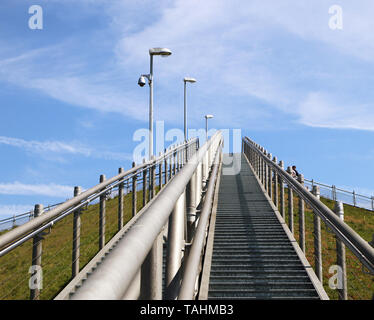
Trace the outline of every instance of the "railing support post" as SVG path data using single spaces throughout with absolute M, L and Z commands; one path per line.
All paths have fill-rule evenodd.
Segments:
M 155 164 L 152 164 L 149 170 L 150 174 L 150 183 L 149 198 L 152 199 L 154 198 L 155 194 L 155 180 L 156 182 L 155 173 Z
M 118 189 L 118 230 L 121 230 L 123 226 L 123 220 L 124 202 L 123 196 L 124 192 L 124 182 L 121 183 L 119 184 Z M 120 167 L 122 168 L 119 168 L 118 173 L 120 174 L 124 172 L 124 168 Z M 123 179 L 121 180 L 123 181 Z
M 187 242 L 191 242 L 192 240 L 196 218 L 197 196 L 197 173 L 195 170 L 195 172 L 192 176 L 189 183 L 188 183 L 186 191 L 187 213 L 187 235 L 186 240 Z
M 141 268 L 141 300 L 162 300 L 162 270 L 163 248 L 163 231 L 161 231 L 159 235 L 158 235 Z
M 184 241 L 184 236 L 185 206 L 185 197 L 186 195 L 184 191 L 177 201 L 175 205 L 174 209 L 169 218 L 168 231 L 168 239 L 166 269 L 166 278 L 165 276 L 166 283 L 165 298 L 169 300 L 173 300 L 177 297 L 179 290 L 181 278 L 181 263 L 183 251 Z
M 100 250 L 104 247 L 105 243 L 105 234 L 106 214 L 106 194 L 102 194 L 100 197 L 100 202 L 99 221 L 99 250 Z M 100 183 L 104 182 L 106 179 L 105 175 L 101 175 L 100 178 Z
M 283 218 L 284 220 L 285 218 L 285 204 L 284 189 L 284 185 L 283 180 L 280 175 L 279 177 L 280 191 L 280 211 Z M 282 169 L 284 169 L 284 163 L 282 159 L 279 164 Z
M 271 200 L 273 200 L 273 185 L 272 174 L 272 170 L 270 165 L 268 165 L 268 194 Z M 268 157 L 270 161 L 272 158 L 272 154 L 270 153 L 268 153 Z
M 274 172 L 274 202 L 275 206 L 279 209 L 279 198 L 278 200 L 279 194 L 278 175 L 275 170 Z M 273 160 L 274 164 L 277 164 L 277 157 L 274 157 Z
M 163 161 L 160 161 L 158 168 L 159 168 L 159 191 L 161 191 L 163 185 L 162 180 L 163 173 L 161 172 L 163 172 L 162 167 Z M 161 153 L 160 151 L 159 157 L 161 157 Z
M 292 234 L 294 234 L 294 218 L 293 207 L 294 209 L 293 202 L 293 193 L 292 186 L 290 185 L 288 185 L 288 205 L 289 223 L 289 228 Z M 287 171 L 291 176 L 291 168 L 290 165 L 287 169 Z
M 146 205 L 147 201 L 147 169 L 145 168 L 143 168 L 143 188 L 142 192 L 143 196 L 142 202 L 143 208 Z M 143 164 L 145 162 L 144 158 L 143 160 Z
M 314 244 L 315 266 L 315 272 L 317 276 L 321 283 L 322 283 L 323 279 L 322 266 L 322 252 L 321 231 L 321 220 L 317 213 L 315 211 L 314 213 Z M 313 195 L 320 199 L 320 190 L 319 186 L 314 185 L 312 191 Z
M 132 179 L 132 214 L 133 218 L 136 214 L 137 212 L 137 173 L 134 173 L 134 175 Z M 133 169 L 135 166 L 135 162 L 133 162 L 132 165 Z
M 42 284 L 42 272 L 41 268 L 42 252 L 42 240 L 43 238 L 41 232 L 33 238 L 32 259 L 32 266 L 31 270 L 32 272 L 30 282 L 30 300 L 39 300 L 40 292 L 40 284 Z M 36 204 L 34 208 L 34 218 L 39 217 L 43 212 L 43 204 Z M 32 284 L 32 279 L 34 281 Z
M 73 278 L 79 273 L 80 257 L 80 243 L 81 217 L 80 219 L 81 209 L 74 211 L 73 224 L 73 238 L 72 259 L 72 278 Z M 74 197 L 78 196 L 81 192 L 81 187 L 77 186 L 74 189 Z
M 305 253 L 305 204 L 303 199 L 299 195 L 299 204 L 298 202 L 299 210 L 299 242 L 301 250 Z M 304 185 L 304 178 L 303 174 L 299 174 L 298 180 L 300 184 Z
M 348 300 L 347 287 L 346 261 L 346 259 L 345 246 L 343 242 L 336 237 L 337 264 L 341 268 L 338 272 L 339 277 L 338 284 L 341 286 L 338 286 L 339 299 L 342 300 Z M 340 201 L 336 201 L 338 202 L 335 202 L 334 212 L 338 215 L 341 220 L 344 221 L 344 212 L 343 203 Z

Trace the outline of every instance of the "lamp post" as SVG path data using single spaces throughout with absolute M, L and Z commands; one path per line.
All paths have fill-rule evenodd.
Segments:
M 209 119 L 213 118 L 213 115 L 207 114 L 209 115 L 205 115 L 206 123 L 206 141 L 208 141 L 208 119 Z
M 151 159 L 153 155 L 153 56 L 158 55 L 164 57 L 170 56 L 172 52 L 169 49 L 165 48 L 151 48 L 150 50 L 149 48 L 150 60 L 150 73 L 141 75 L 138 81 L 139 86 L 143 87 L 146 83 L 145 78 L 147 78 L 150 89 L 149 112 L 149 159 Z
M 194 83 L 196 82 L 196 79 L 187 77 L 186 77 L 183 79 L 184 83 L 184 140 L 187 141 L 187 105 L 186 88 L 187 87 L 186 84 L 187 82 Z

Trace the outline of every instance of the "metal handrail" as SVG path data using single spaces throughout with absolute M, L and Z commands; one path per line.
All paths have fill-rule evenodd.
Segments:
M 222 145 L 220 145 L 216 153 L 213 167 L 208 186 L 204 200 L 204 204 L 202 208 L 198 226 L 193 241 L 184 270 L 184 273 L 178 300 L 192 300 L 194 296 L 195 283 L 199 273 L 199 266 L 201 262 L 201 258 L 203 253 L 204 243 L 210 215 L 212 210 L 213 200 L 218 174 L 218 170 L 220 162 L 221 152 Z
M 330 190 L 332 192 L 333 196 L 332 197 L 335 201 L 334 194 L 336 198 L 338 192 L 343 195 L 353 197 L 352 201 L 353 202 L 341 200 L 345 203 L 352 205 L 372 211 L 374 211 L 374 196 L 369 197 L 365 195 L 359 194 L 354 191 L 350 191 L 339 188 L 334 185 L 327 185 L 316 181 L 312 179 L 313 180 L 311 180 L 304 178 L 304 181 L 307 182 L 312 185 L 322 186 L 323 187 Z M 364 206 L 361 201 L 361 204 L 356 202 L 359 202 L 356 200 L 361 200 L 365 201 L 370 202 L 371 209 L 370 207 Z
M 166 223 L 180 197 L 184 192 L 199 164 L 203 163 L 207 166 L 210 161 L 207 157 L 212 150 L 218 148 L 222 140 L 222 136 L 221 132 L 217 132 L 214 136 L 203 145 L 192 157 L 179 172 L 158 194 L 145 210 L 139 218 L 124 235 L 108 255 L 76 290 L 69 298 L 74 300 L 101 299 L 122 299 L 132 282 L 135 278 L 148 254 Z
M 267 157 L 257 144 L 255 143 L 246 136 L 242 141 L 253 151 L 269 166 L 305 201 L 312 207 L 313 211 L 317 213 L 322 219 L 331 229 L 332 231 L 354 254 L 371 272 L 374 272 L 374 249 L 351 228 L 345 223 L 331 210 L 312 194 L 301 184 L 280 166 Z
M 129 179 L 141 172 L 163 161 L 169 156 L 191 145 L 197 141 L 197 138 L 193 138 L 182 144 L 172 148 L 157 158 L 136 166 L 105 181 L 89 189 L 77 196 L 63 203 L 55 208 L 12 230 L 0 236 L 0 257 L 7 253 L 31 238 L 40 232 L 53 226 L 55 223 L 76 210 L 83 207 L 94 200 L 120 184 L 124 182 L 124 178 Z

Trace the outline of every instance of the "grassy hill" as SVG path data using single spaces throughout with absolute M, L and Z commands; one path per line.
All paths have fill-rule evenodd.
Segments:
M 73 216 L 70 215 L 55 225 L 50 233 L 44 237 L 42 262 L 43 272 L 43 288 L 40 295 L 40 299 L 46 300 L 54 298 L 71 279 L 72 242 L 73 228 Z M 0 259 L 0 299 L 14 300 L 19 299 L 29 299 L 29 289 L 28 284 L 30 276 L 28 270 L 31 265 L 32 249 L 32 240 L 30 240 Z M 81 243 L 80 270 L 84 267 L 98 251 L 99 227 L 99 204 L 92 204 L 83 211 L 81 217 Z M 371 299 L 374 291 L 373 277 L 362 272 L 362 265 L 350 251 L 346 249 L 347 262 L 348 290 L 349 299 Z M 371 241 L 374 230 L 374 212 L 344 204 L 345 222 L 367 241 Z M 324 286 L 331 299 L 338 299 L 337 291 L 329 289 L 328 280 L 332 275 L 328 271 L 330 266 L 336 264 L 336 244 L 334 235 L 328 232 L 326 226 L 322 222 L 323 270 Z M 106 207 L 106 231 L 105 235 L 106 243 L 117 233 L 118 198 L 107 200 Z M 305 216 L 306 240 L 306 255 L 310 263 L 314 266 L 313 233 L 313 212 L 306 206 Z M 131 206 L 132 192 L 124 196 L 124 224 L 131 219 Z M 299 240 L 298 198 L 294 195 L 294 222 L 295 238 Z M 143 200 L 141 190 L 137 195 L 137 204 L 138 212 L 141 208 Z M 322 202 L 332 209 L 334 205 L 333 201 L 321 198 Z M 288 224 L 288 199 L 286 191 L 286 221 Z
M 40 294 L 40 299 L 46 300 L 53 299 L 71 279 L 73 224 L 73 213 L 54 225 L 50 233 L 45 236 L 42 244 L 43 252 L 42 258 L 43 282 L 43 288 Z M 32 239 L 0 258 L 0 299 L 12 300 L 25 299 L 29 299 L 30 291 L 28 286 L 30 275 L 28 272 L 31 265 L 32 257 Z M 92 204 L 82 211 L 81 220 L 80 261 L 80 270 L 95 256 L 99 249 L 99 204 Z M 105 244 L 118 232 L 118 198 L 106 200 L 106 211 Z M 128 222 L 131 218 L 132 200 L 132 192 L 124 196 L 124 224 Z M 142 207 L 143 198 L 142 191 L 138 191 L 137 196 L 137 206 L 138 212 Z
M 348 290 L 348 299 L 359 300 L 363 300 L 372 299 L 374 291 L 374 277 L 363 272 L 362 265 L 350 250 L 346 247 L 347 282 Z M 331 299 L 338 299 L 338 291 L 330 289 L 329 284 L 329 278 L 334 274 L 329 272 L 330 266 L 337 264 L 336 249 L 336 238 L 327 228 L 325 223 L 321 222 L 322 252 L 323 280 L 324 288 Z M 344 204 L 344 221 L 364 239 L 370 242 L 374 233 L 374 212 L 346 204 Z M 315 267 L 314 248 L 313 219 L 312 209 L 305 205 L 306 256 L 311 265 Z M 299 213 L 298 198 L 294 194 L 294 230 L 296 240 L 300 241 L 299 234 Z M 333 211 L 335 201 L 321 197 L 321 201 Z M 288 204 L 288 190 L 285 188 L 286 214 L 286 222 L 289 223 Z

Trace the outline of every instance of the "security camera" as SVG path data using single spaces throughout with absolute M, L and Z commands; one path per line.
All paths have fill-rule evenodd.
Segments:
M 142 87 L 146 84 L 146 80 L 145 80 L 144 76 L 141 76 L 138 81 L 138 85 Z

